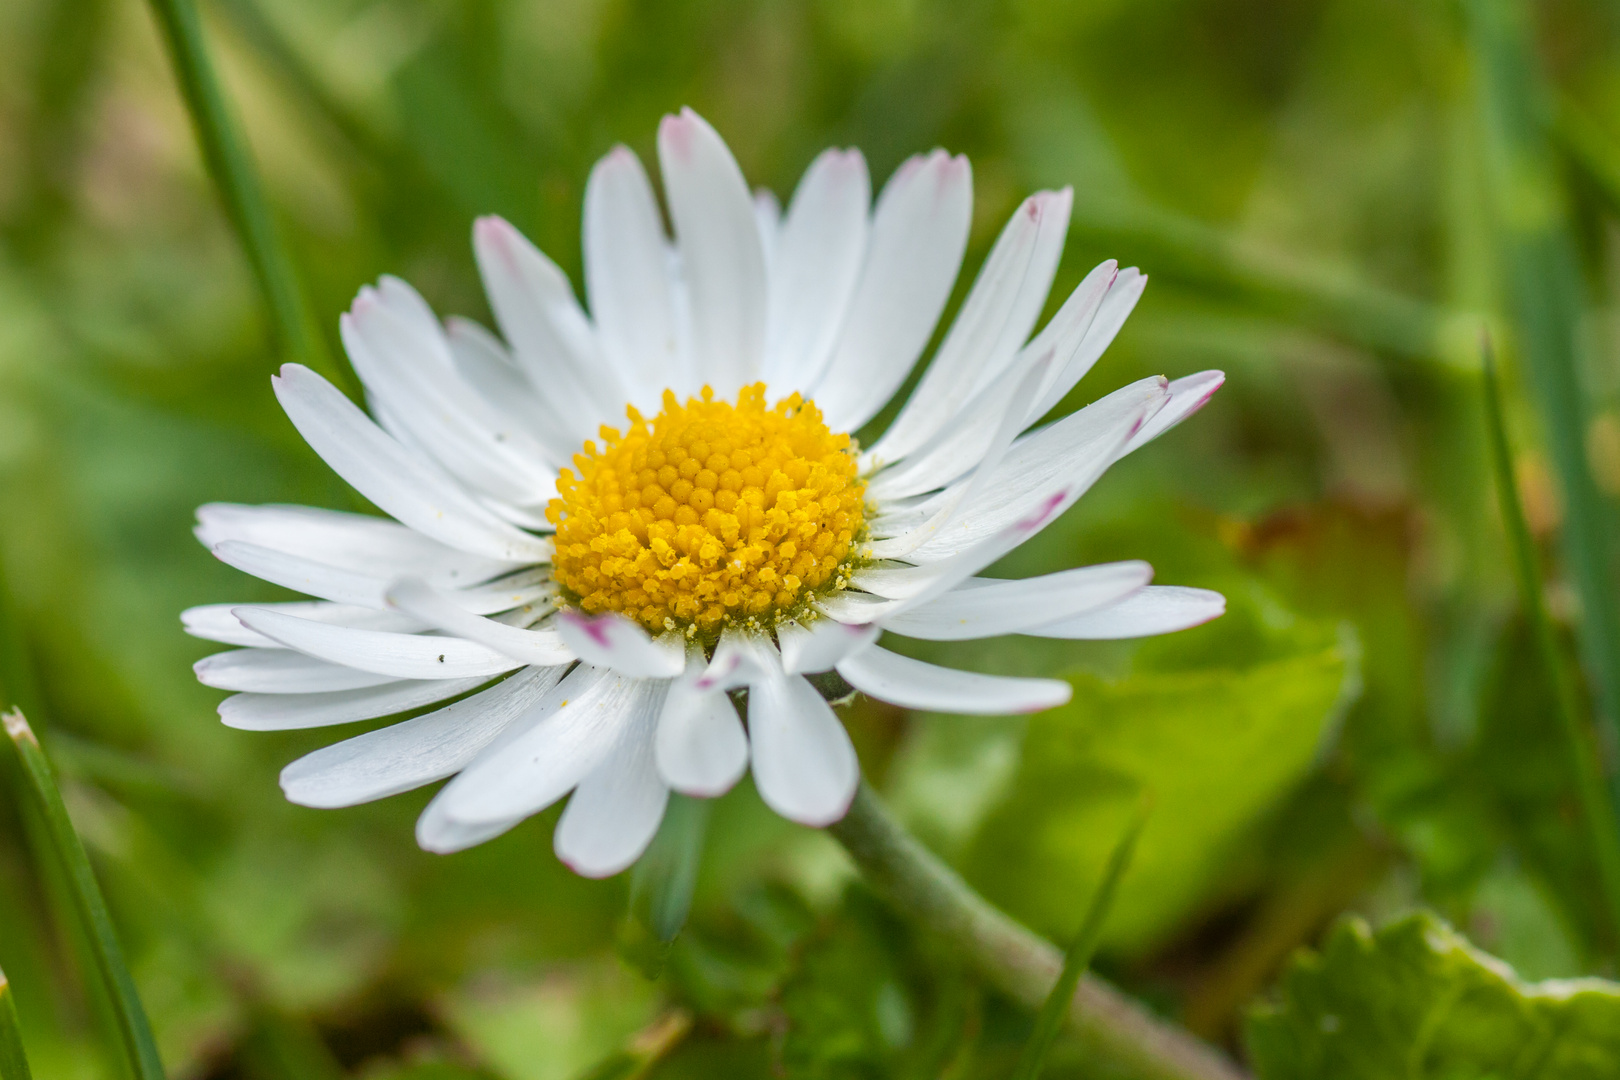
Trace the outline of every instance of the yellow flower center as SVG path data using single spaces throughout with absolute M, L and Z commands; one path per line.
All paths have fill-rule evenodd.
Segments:
M 600 429 L 601 446 L 590 440 L 573 460 L 578 471 L 563 469 L 546 517 L 557 527 L 554 572 L 567 597 L 588 613 L 619 612 L 654 632 L 675 629 L 710 639 L 728 624 L 752 624 L 764 629 L 802 613 L 816 595 L 843 587 L 865 524 L 864 493 L 849 435 L 831 433 L 816 406 L 795 394 L 767 408 L 763 382 L 741 389 L 736 404 L 713 400 L 712 389 L 682 404 L 666 389 L 661 411 L 649 421 L 629 407 L 629 430 Z

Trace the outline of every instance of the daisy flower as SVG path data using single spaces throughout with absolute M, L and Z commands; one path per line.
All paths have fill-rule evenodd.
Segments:
M 1142 561 L 1089 566 L 1019 581 L 977 575 L 1059 516 L 1114 462 L 1196 411 L 1223 382 L 1220 372 L 1138 381 L 1048 425 L 1034 427 L 1094 364 L 1136 303 L 1146 278 L 1109 262 L 1095 268 L 1033 337 L 1063 249 L 1071 191 L 1036 193 L 1012 215 L 915 388 L 870 448 L 850 438 L 895 396 L 930 341 L 962 262 L 972 212 L 969 162 L 939 150 L 905 161 L 873 201 L 861 154 L 831 149 L 814 160 L 784 213 L 769 195 L 754 197 L 721 137 L 690 109 L 661 122 L 657 150 L 673 240 L 643 165 L 622 146 L 595 165 L 583 201 L 586 311 L 557 266 L 499 217 L 475 223 L 475 256 L 501 336 L 462 318 L 442 322 L 410 286 L 390 276 L 360 291 L 340 330 L 371 415 L 309 369 L 288 363 L 272 383 L 297 431 L 334 471 L 391 519 L 293 506 L 204 505 L 196 534 L 226 564 L 314 599 L 192 608 L 182 618 L 189 633 L 239 647 L 198 662 L 200 681 L 235 693 L 219 706 L 225 724 L 250 731 L 312 728 L 430 710 L 324 748 L 286 766 L 280 784 L 296 804 L 343 808 L 450 778 L 419 818 L 417 840 L 428 851 L 451 852 L 490 839 L 567 796 L 554 849 L 578 873 L 603 877 L 632 865 L 654 836 L 671 791 L 716 797 L 749 770 L 765 803 L 793 821 L 822 827 L 846 813 L 858 784 L 859 761 L 839 718 L 805 676 L 834 670 L 855 689 L 906 708 L 973 714 L 1037 711 L 1068 700 L 1064 681 L 974 674 L 917 661 L 879 646 L 881 632 L 939 641 L 1018 634 L 1075 639 L 1135 637 L 1186 628 L 1222 613 L 1222 597 L 1203 590 L 1154 586 Z M 735 705 L 746 687 L 746 729 Z

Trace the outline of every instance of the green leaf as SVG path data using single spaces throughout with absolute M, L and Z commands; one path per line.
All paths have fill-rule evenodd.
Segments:
M 1232 844 L 1307 773 L 1342 706 L 1356 687 L 1353 638 L 1341 643 L 1329 625 L 1289 619 L 1268 632 L 1261 615 L 1239 609 L 1221 635 L 1229 655 L 1248 656 L 1246 667 L 1185 668 L 1181 661 L 1202 654 L 1208 643 L 1168 640 L 1153 653 L 1171 662 L 1139 665 L 1136 674 L 1114 681 L 1087 674 L 1069 677 L 1076 691 L 1070 704 L 1030 719 L 1018 769 L 970 847 L 965 863 L 968 877 L 990 900 L 1036 929 L 1055 936 L 1071 933 L 1075 897 L 1095 891 L 1111 848 L 1144 790 L 1155 795 L 1156 807 L 1103 938 L 1105 946 L 1128 950 L 1144 947 L 1188 913 L 1228 860 Z
M 618 1052 L 632 1036 L 652 1020 L 658 1004 L 651 985 L 609 960 L 581 962 L 537 980 L 498 981 L 492 978 L 453 992 L 443 1003 L 449 1027 L 477 1053 L 482 1062 L 505 1080 L 571 1080 Z
M 1432 914 L 1420 912 L 1392 923 L 1375 934 L 1364 921 L 1354 918 L 1338 925 L 1320 954 L 1302 954 L 1284 977 L 1275 1002 L 1257 1008 L 1249 1018 L 1246 1043 L 1261 1080 L 1355 1080 L 1394 1077 L 1434 1077 L 1449 1080 L 1594 1080 L 1620 1075 L 1620 985 L 1595 978 L 1524 983 L 1502 962 L 1480 951 Z

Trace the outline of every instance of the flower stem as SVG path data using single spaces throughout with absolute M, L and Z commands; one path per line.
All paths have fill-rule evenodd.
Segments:
M 151 1028 L 119 945 L 106 905 L 82 844 L 70 820 L 49 763 L 21 711 L 14 710 L 0 717 L 21 765 L 22 794 L 43 821 L 54 854 L 67 874 L 73 903 L 88 938 L 97 969 L 112 1001 L 119 1040 L 134 1080 L 163 1080 L 163 1071 Z
M 240 136 L 211 61 L 194 0 L 151 0 L 151 6 L 168 50 L 206 165 L 248 256 L 287 355 L 317 371 L 352 393 L 353 389 L 349 373 L 334 362 L 298 280 L 292 258 L 276 225 L 258 174 Z
M 1033 1010 L 1040 1007 L 1060 975 L 1064 960 L 1058 949 L 989 904 L 897 822 L 864 780 L 846 817 L 829 828 L 872 884 L 896 909 L 957 946 L 982 976 L 998 990 Z M 1085 975 L 1068 1007 L 1069 1019 L 1098 1055 L 1146 1080 L 1242 1080 L 1246 1075 L 1216 1050 L 1189 1033 L 1157 1017 L 1099 977 Z
M 0 971 L 0 1080 L 31 1080 L 31 1074 L 21 1038 L 20 1024 L 9 983 L 4 973 Z
M 1577 694 L 1559 652 L 1546 606 L 1533 543 L 1514 480 L 1512 454 L 1507 435 L 1493 351 L 1487 339 L 1483 351 L 1483 375 L 1486 418 L 1497 489 L 1525 617 L 1542 666 L 1554 690 L 1555 708 L 1574 768 L 1577 792 L 1591 843 L 1614 941 L 1620 946 L 1620 838 L 1590 728 L 1583 722 Z

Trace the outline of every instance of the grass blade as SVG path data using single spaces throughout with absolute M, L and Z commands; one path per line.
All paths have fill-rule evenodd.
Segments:
M 284 349 L 290 357 L 322 373 L 345 390 L 353 390 L 347 371 L 335 364 L 295 273 L 293 260 L 276 225 L 257 171 L 241 138 L 208 53 L 194 0 L 151 0 L 151 5 L 168 50 L 209 171 L 244 246 L 269 307 Z
M 1604 781 L 1592 733 L 1583 721 L 1577 694 L 1560 655 L 1546 606 L 1532 539 L 1514 478 L 1511 449 L 1507 435 L 1494 356 L 1488 338 L 1483 347 L 1483 383 L 1488 436 L 1497 489 L 1523 608 L 1537 652 L 1555 692 L 1555 707 L 1576 775 L 1577 792 L 1589 832 L 1614 942 L 1620 945 L 1620 833 L 1614 828 L 1615 816 Z
M 1596 689 L 1597 704 L 1611 736 L 1620 741 L 1620 607 L 1610 569 L 1609 512 L 1600 495 L 1586 454 L 1587 399 L 1579 373 L 1579 337 L 1585 288 L 1568 219 L 1567 197 L 1552 154 L 1545 123 L 1551 111 L 1531 45 L 1529 12 L 1520 0 L 1468 0 L 1466 7 L 1486 147 L 1485 166 L 1493 196 L 1500 251 L 1520 349 L 1564 499 L 1565 515 L 1562 540 L 1569 571 L 1580 600 L 1579 640 L 1585 666 Z
M 1135 813 L 1110 856 L 1101 881 L 1089 904 L 1080 928 L 1065 954 L 1061 973 L 1038 1013 L 1034 1029 L 1013 1074 L 1015 1080 L 1037 1080 L 1049 1050 L 1069 1011 L 1082 975 L 1089 966 L 1098 945 L 1119 884 L 1128 868 L 1148 814 L 1149 805 L 1145 799 Z
M 31 1074 L 21 1038 L 20 1024 L 9 983 L 3 971 L 0 971 L 0 1080 L 31 1080 Z
M 51 845 L 69 879 L 73 903 L 90 942 L 98 972 L 112 999 L 120 1041 L 134 1080 L 163 1080 L 163 1071 L 150 1026 L 111 923 L 111 919 L 82 844 L 71 823 L 50 766 L 22 712 L 14 710 L 0 717 L 21 765 L 23 796 L 44 821 Z

